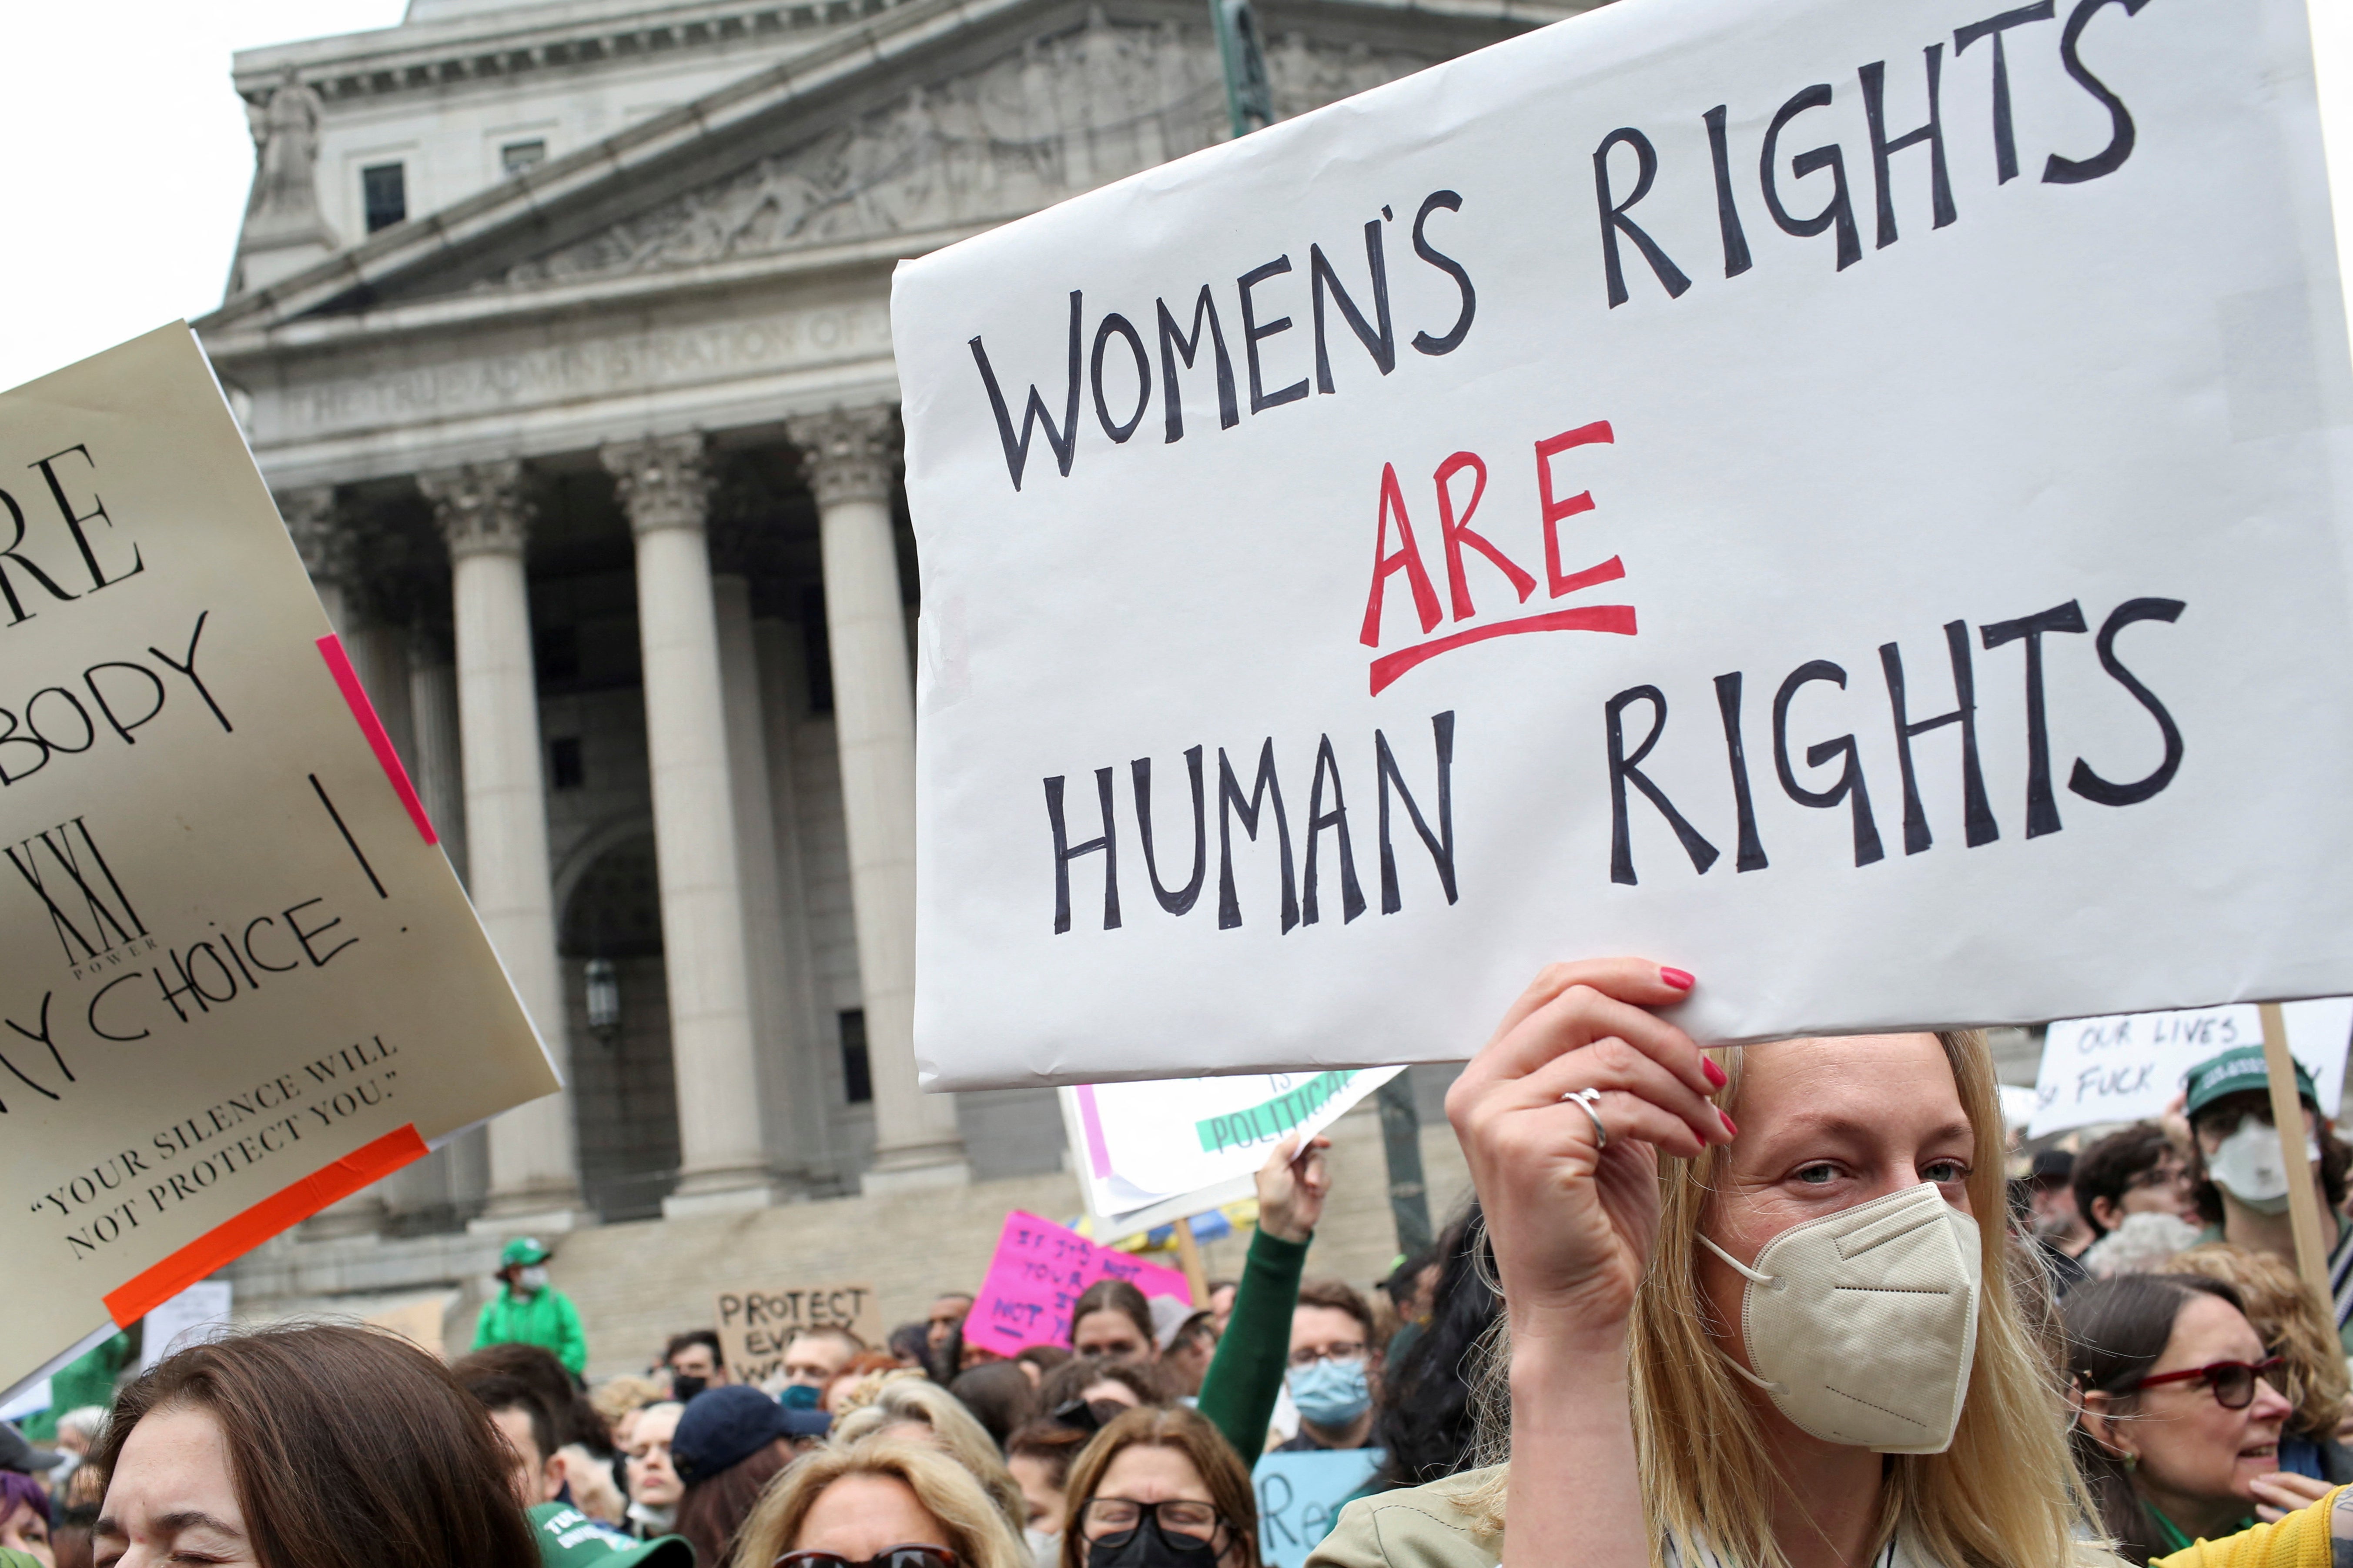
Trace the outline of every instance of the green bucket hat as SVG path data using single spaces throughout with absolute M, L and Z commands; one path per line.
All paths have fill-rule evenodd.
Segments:
M 529 1267 L 543 1263 L 553 1254 L 534 1237 L 524 1237 L 512 1239 L 505 1244 L 501 1254 L 501 1268 L 519 1265 Z
M 2194 1119 L 2204 1107 L 2227 1095 L 2252 1090 L 2266 1090 L 2269 1081 L 2263 1047 L 2244 1047 L 2224 1052 L 2192 1068 L 2186 1077 L 2187 1091 L 2186 1114 Z M 2312 1079 L 2300 1062 L 2294 1067 L 2296 1089 L 2301 1099 L 2317 1113 L 2317 1096 Z
M 527 1513 L 543 1568 L 694 1568 L 694 1552 L 684 1536 L 670 1535 L 641 1542 L 561 1501 L 533 1506 Z

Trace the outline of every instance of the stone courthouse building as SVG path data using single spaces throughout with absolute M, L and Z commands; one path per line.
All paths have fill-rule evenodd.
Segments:
M 513 1111 L 313 1222 L 293 1247 L 689 1215 L 1055 1170 L 1064 1140 L 1050 1091 L 922 1095 L 911 1055 L 916 564 L 899 479 L 888 287 L 894 263 L 1229 136 L 1227 93 L 1205 0 L 414 0 L 398 27 L 242 53 L 234 78 L 253 119 L 259 169 L 225 303 L 197 325 L 307 563 L 524 1000 L 568 1076 L 565 1094 Z M 1259 0 L 1277 116 L 1301 112 L 1576 10 L 1511 0 Z

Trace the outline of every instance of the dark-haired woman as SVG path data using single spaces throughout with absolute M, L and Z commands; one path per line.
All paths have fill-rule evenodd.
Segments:
M 2078 1460 L 2092 1487 L 2105 1529 L 2134 1562 L 2145 1563 L 2191 1545 L 2194 1540 L 2232 1535 L 2253 1524 L 2264 1483 L 2279 1470 L 2278 1440 L 2292 1404 L 2268 1380 L 2277 1368 L 2231 1285 L 2189 1275 L 2128 1275 L 2079 1285 L 2063 1301 L 2071 1373 L 2083 1404 L 2074 1440 Z
M 438 1362 L 399 1337 L 355 1327 L 319 1326 L 259 1331 L 185 1350 L 164 1361 L 121 1394 L 104 1440 L 90 1460 L 106 1479 L 103 1506 L 94 1531 L 97 1561 L 108 1568 L 143 1568 L 192 1562 L 266 1568 L 413 1568 L 424 1563 L 462 1568 L 532 1568 L 538 1556 L 520 1507 L 507 1487 L 508 1454 L 489 1417 Z
M 795 1458 L 787 1414 L 775 1399 L 746 1384 L 731 1384 L 702 1393 L 687 1403 L 671 1440 L 671 1465 L 684 1484 L 675 1517 L 675 1529 L 691 1543 L 701 1568 L 727 1568 L 737 1560 L 737 1537 L 768 1485 Z
M 1071 1345 L 1078 1356 L 1099 1356 L 1147 1366 L 1158 1361 L 1159 1349 L 1149 1303 L 1140 1289 L 1129 1281 L 1105 1278 L 1088 1287 L 1074 1303 L 1071 1313 Z
M 1385 1450 L 1388 1458 L 1376 1479 L 1376 1489 L 1424 1484 L 1473 1467 L 1478 1427 L 1472 1402 L 1471 1373 L 1477 1346 L 1496 1322 L 1503 1307 L 1479 1266 L 1484 1229 L 1475 1195 L 1463 1213 L 1449 1225 L 1433 1251 L 1438 1275 L 1430 1291 L 1430 1312 L 1425 1326 L 1401 1353 L 1393 1352 L 1388 1361 L 1369 1447 Z

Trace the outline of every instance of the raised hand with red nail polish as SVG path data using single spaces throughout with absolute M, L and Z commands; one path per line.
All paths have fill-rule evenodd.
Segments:
M 1950 1531 L 1974 1518 L 1992 1533 L 1946 1536 L 1918 1562 L 1974 1561 L 1972 1541 L 2000 1539 L 2020 1568 L 2084 1562 L 2072 1546 L 2065 1420 L 2016 1314 L 2003 1243 L 2003 1131 L 1990 1055 L 1976 1033 L 1802 1039 L 1706 1050 L 1667 1018 L 1700 983 L 1686 970 L 1629 957 L 1554 965 L 1523 994 L 1448 1095 L 1448 1108 L 1482 1204 L 1507 1310 L 1510 1422 L 1508 1568 L 1648 1563 L 1662 1540 L 1684 1561 L 1866 1563 L 1884 1542 L 1890 1496 L 1902 1500 L 1898 1532 Z M 1800 1309 L 1774 1284 L 1799 1266 L 1801 1244 L 1836 1258 L 1841 1288 Z M 1507 1483 L 1501 1473 L 1465 1496 L 1459 1479 L 1439 1507 L 1502 1510 Z M 1789 1347 L 1837 1343 L 1837 1373 Z M 1754 1470 L 1730 1489 L 1703 1468 Z M 1780 1500 L 1751 1514 L 1724 1505 L 1735 1499 Z M 1845 1332 L 1852 1313 L 1872 1316 L 1870 1333 Z

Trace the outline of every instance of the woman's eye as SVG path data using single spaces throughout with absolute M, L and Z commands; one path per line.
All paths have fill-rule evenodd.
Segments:
M 1922 1173 L 1926 1181 L 1938 1184 L 1947 1184 L 1965 1179 L 1966 1170 L 1957 1160 L 1937 1160 L 1930 1163 Z
M 1836 1178 L 1836 1167 L 1827 1163 L 1821 1163 L 1799 1168 L 1796 1174 L 1796 1179 L 1804 1184 L 1816 1185 L 1826 1184 Z

